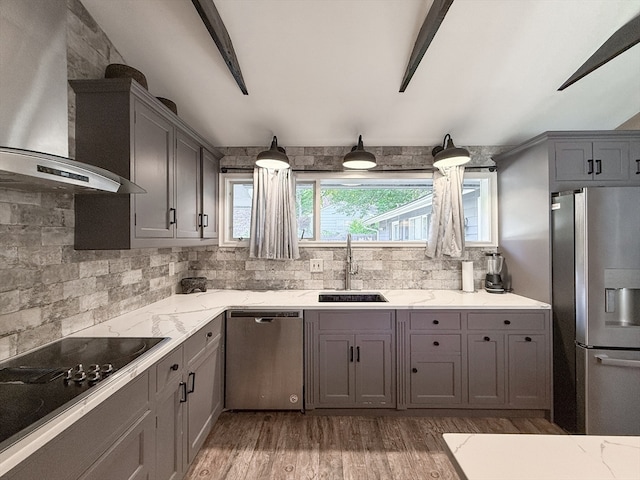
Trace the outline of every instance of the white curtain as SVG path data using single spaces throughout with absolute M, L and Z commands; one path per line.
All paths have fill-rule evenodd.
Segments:
M 295 182 L 293 172 L 289 169 L 274 170 L 263 168 L 255 168 L 253 184 L 253 204 L 251 221 L 250 244 L 250 257 L 254 258 L 277 259 L 295 259 L 300 258 L 297 235 L 297 224 L 295 198 Z
M 443 171 L 438 170 L 434 171 L 433 182 L 434 191 L 433 192 L 432 213 L 430 233 L 426 249 L 426 255 L 432 258 L 440 257 L 444 255 L 455 257 L 462 256 L 464 249 L 464 215 L 462 199 L 462 191 L 464 171 L 464 167 L 460 166 L 448 167 Z

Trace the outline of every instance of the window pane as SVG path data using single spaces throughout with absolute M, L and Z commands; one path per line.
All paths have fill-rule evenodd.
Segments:
M 296 211 L 298 227 L 298 238 L 303 239 L 314 239 L 314 207 L 315 203 L 314 196 L 314 183 L 308 183 L 298 182 L 296 185 Z
M 430 212 L 431 204 L 431 179 L 365 179 L 341 179 L 321 180 L 320 185 L 321 204 L 320 221 L 321 228 L 319 241 L 345 241 L 347 233 L 351 233 L 354 241 L 400 241 L 423 240 L 423 229 L 414 221 L 410 223 L 411 218 L 425 215 Z
M 485 242 L 490 241 L 491 230 L 490 223 L 489 178 L 477 179 L 465 180 L 463 184 L 463 201 L 465 221 L 465 240 L 473 242 Z
M 252 182 L 246 183 L 234 183 L 232 185 L 232 237 L 235 239 L 246 239 L 250 237 L 250 229 L 252 202 L 253 186 Z

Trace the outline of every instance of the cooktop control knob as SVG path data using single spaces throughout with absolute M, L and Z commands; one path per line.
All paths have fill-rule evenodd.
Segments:
M 105 363 L 107 364 L 103 364 L 100 369 L 103 375 L 104 374 L 109 374 L 113 372 L 114 370 L 114 368 L 112 364 L 110 363 Z
M 97 382 L 101 379 L 101 375 L 99 370 L 90 370 L 88 374 L 87 375 L 87 380 L 92 383 Z
M 73 380 L 74 382 L 79 383 L 83 382 L 86 378 L 86 372 L 83 370 L 79 370 L 74 373 Z

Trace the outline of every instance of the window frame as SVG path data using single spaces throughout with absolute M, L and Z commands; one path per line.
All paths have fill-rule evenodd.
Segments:
M 410 179 L 421 178 L 432 181 L 433 173 L 429 171 L 417 172 L 352 171 L 338 172 L 311 172 L 297 171 L 295 179 L 296 183 L 313 184 L 314 196 L 313 228 L 314 236 L 310 238 L 304 238 L 299 241 L 299 247 L 331 247 L 342 246 L 343 242 L 335 241 L 320 241 L 315 238 L 320 229 L 320 219 L 319 213 L 321 199 L 319 185 L 322 180 L 342 179 L 381 179 L 393 177 L 395 179 Z M 484 200 L 480 196 L 478 200 L 480 210 L 488 209 L 490 218 L 485 218 L 478 226 L 480 233 L 489 230 L 489 241 L 466 241 L 466 247 L 475 248 L 498 247 L 498 215 L 497 176 L 496 172 L 486 171 L 465 171 L 464 180 L 488 180 L 489 197 Z M 220 188 L 221 212 L 219 225 L 220 229 L 219 245 L 226 247 L 248 247 L 249 239 L 235 239 L 231 237 L 233 227 L 231 223 L 233 204 L 233 184 L 253 183 L 253 174 L 249 172 L 235 173 L 220 174 Z M 380 248 L 384 247 L 413 248 L 425 246 L 427 240 L 414 240 L 412 241 L 353 241 L 352 246 L 358 247 Z M 489 204 L 483 205 L 483 200 Z

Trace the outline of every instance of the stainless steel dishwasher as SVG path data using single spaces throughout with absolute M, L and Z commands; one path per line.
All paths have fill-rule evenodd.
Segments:
M 242 410 L 303 410 L 303 326 L 302 311 L 290 310 L 232 310 L 227 313 L 226 347 L 226 382 L 225 407 L 229 409 Z

